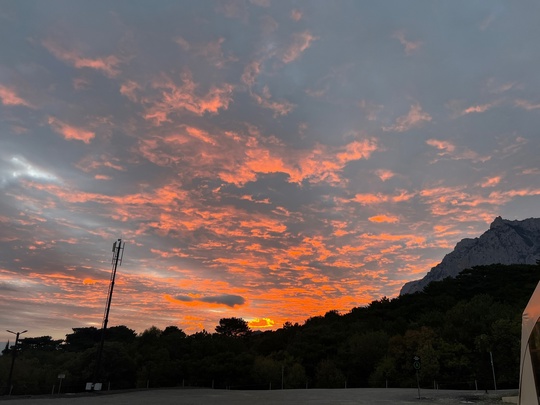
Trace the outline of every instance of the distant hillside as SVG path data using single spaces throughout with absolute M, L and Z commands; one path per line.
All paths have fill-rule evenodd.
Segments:
M 464 269 L 480 265 L 501 264 L 535 264 L 540 257 L 540 218 L 531 218 L 523 220 L 509 220 L 503 219 L 499 216 L 493 222 L 488 230 L 478 238 L 471 239 L 467 238 L 460 241 L 451 253 L 447 254 L 439 264 L 431 269 L 424 278 L 406 283 L 400 291 L 400 295 L 422 291 L 429 283 L 458 275 Z

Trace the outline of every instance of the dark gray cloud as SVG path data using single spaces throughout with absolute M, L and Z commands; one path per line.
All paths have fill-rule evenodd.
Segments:
M 215 304 L 221 304 L 225 305 L 229 307 L 233 307 L 242 305 L 245 303 L 245 299 L 243 297 L 235 295 L 229 295 L 209 296 L 194 298 L 190 296 L 180 295 L 173 297 L 177 300 L 185 302 L 194 302 L 198 301 L 203 302 Z

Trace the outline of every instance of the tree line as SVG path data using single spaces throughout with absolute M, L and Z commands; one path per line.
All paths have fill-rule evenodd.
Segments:
M 432 283 L 421 292 L 389 299 L 384 297 L 363 307 L 357 307 L 344 314 L 331 310 L 324 315 L 311 317 L 302 324 L 287 322 L 275 331 L 253 332 L 242 318 L 222 318 L 212 334 L 205 330 L 188 335 L 177 326 L 168 326 L 163 329 L 153 326 L 138 334 L 124 325 L 109 327 L 106 331 L 101 364 L 97 376 L 104 389 L 118 389 L 190 386 L 236 389 L 267 389 L 373 387 L 415 387 L 417 371 L 421 386 L 428 388 L 494 389 L 493 372 L 498 388 L 514 388 L 518 386 L 521 321 L 523 311 L 540 278 L 540 265 L 491 265 L 465 270 L 455 278 Z M 17 347 L 6 345 L 0 358 L 0 387 L 6 388 L 13 353 L 17 355 L 12 377 L 13 394 L 41 394 L 57 392 L 62 376 L 62 392 L 83 391 L 87 382 L 95 380 L 97 352 L 102 331 L 94 327 L 75 328 L 62 340 L 54 340 L 50 336 L 26 337 L 19 340 Z M 420 370 L 416 370 L 413 364 L 415 356 L 419 359 Z

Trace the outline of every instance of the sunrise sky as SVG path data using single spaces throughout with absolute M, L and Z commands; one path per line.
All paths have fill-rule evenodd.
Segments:
M 540 3 L 533 1 L 283 1 L 279 0 L 167 1 L 6 1 L 0 2 L 0 342 L 14 339 L 5 329 L 63 338 L 74 327 L 101 326 L 111 269 L 112 243 L 119 237 L 126 241 L 124 261 L 118 272 L 109 325 L 125 325 L 140 332 L 149 327 L 175 325 L 189 333 L 214 330 L 221 317 L 242 317 L 254 328 L 280 328 L 285 321 L 300 322 L 333 309 L 344 313 L 384 296 L 395 297 L 405 282 L 423 277 L 461 238 L 480 236 L 498 214 L 509 220 L 540 216 Z

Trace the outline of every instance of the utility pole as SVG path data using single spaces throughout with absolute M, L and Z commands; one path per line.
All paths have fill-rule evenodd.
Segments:
M 11 395 L 12 387 L 12 378 L 14 367 L 19 336 L 21 334 L 27 333 L 27 329 L 21 332 L 14 332 L 10 330 L 7 330 L 7 332 L 11 333 L 16 335 L 16 338 L 14 346 L 12 346 L 12 360 L 9 374 L 8 379 L 6 391 L 7 395 Z
M 101 390 L 101 385 L 98 381 L 100 377 L 100 369 L 106 331 L 109 315 L 117 268 L 122 262 L 125 243 L 122 243 L 122 239 L 119 239 L 114 242 L 112 249 L 113 255 L 111 262 L 112 266 L 112 270 L 108 294 L 101 331 L 101 338 L 99 346 L 93 380 L 91 384 L 87 384 L 87 390 Z

